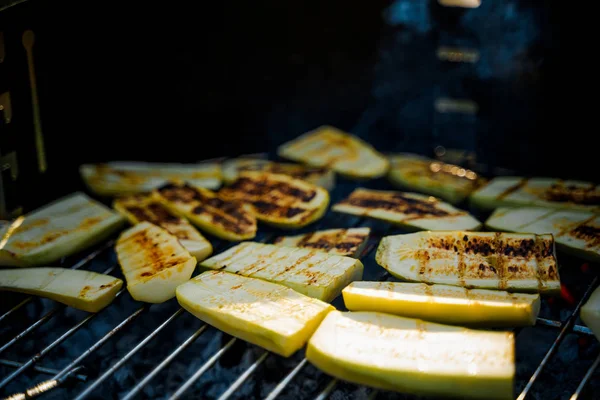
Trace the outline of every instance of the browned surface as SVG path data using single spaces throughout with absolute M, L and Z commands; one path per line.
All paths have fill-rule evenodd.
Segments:
M 431 201 L 418 199 L 406 196 L 401 193 L 371 192 L 362 191 L 354 191 L 348 198 L 338 203 L 341 205 L 349 205 L 362 208 L 366 210 L 386 210 L 404 214 L 415 217 L 444 217 L 457 214 L 452 214 L 438 207 L 437 201 Z
M 578 239 L 584 240 L 587 248 L 596 247 L 600 245 L 600 227 L 589 224 L 582 224 L 567 234 Z
M 348 234 L 348 230 L 344 229 L 339 230 L 334 232 L 310 232 L 301 237 L 295 245 L 295 247 L 300 247 L 318 249 L 326 251 L 336 249 L 346 255 L 353 255 L 359 247 L 364 241 L 368 235 L 354 234 Z M 275 240 L 275 244 L 281 243 L 284 239 L 284 237 L 280 237 Z
M 550 201 L 561 202 L 570 202 L 583 205 L 600 205 L 600 193 L 595 185 L 591 185 L 587 187 L 580 187 L 573 185 L 566 186 L 562 183 L 555 183 L 545 192 L 546 199 Z
M 315 176 L 322 176 L 328 172 L 327 168 L 288 165 L 277 163 L 245 165 L 238 168 L 239 171 L 249 171 L 258 172 L 262 171 L 271 173 L 288 175 L 297 179 L 306 179 Z

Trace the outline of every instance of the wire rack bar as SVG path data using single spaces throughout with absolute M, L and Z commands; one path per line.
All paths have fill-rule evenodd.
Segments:
M 559 334 L 538 366 L 538 367 L 523 390 L 518 397 L 517 400 L 523 400 L 528 394 L 532 387 L 544 368 L 555 353 L 563 340 L 569 332 L 573 325 L 579 311 L 583 304 L 587 299 L 595 287 L 598 280 L 596 276 L 584 294 L 571 314 L 564 323 L 562 328 Z
M 296 366 L 269 394 L 264 400 L 274 400 L 287 386 L 295 377 L 302 369 L 307 363 L 307 359 L 305 357 L 300 363 L 296 365 Z
M 578 399 L 586 385 L 592 376 L 594 372 L 598 367 L 600 364 L 600 353 L 594 362 L 590 367 L 586 373 L 584 377 L 577 388 L 575 392 L 571 397 L 570 400 L 578 400 Z
M 30 333 L 35 330 L 49 320 L 58 312 L 66 308 L 64 305 L 59 305 L 51 310 L 31 325 L 27 328 L 18 334 L 0 348 L 0 354 L 1 354 L 13 345 L 18 341 Z
M 28 389 L 22 393 L 17 393 L 10 396 L 3 400 L 26 400 L 35 398 L 59 386 L 67 380 L 73 377 L 79 371 L 84 368 L 80 366 L 69 371 L 64 375 L 60 378 L 54 378 L 40 383 L 33 387 Z
M 332 379 L 329 383 L 324 389 L 315 399 L 316 400 L 323 400 L 327 399 L 333 390 L 334 390 L 338 383 L 338 379 Z
M 537 319 L 536 323 L 540 325 L 558 328 L 562 328 L 564 326 L 563 325 L 560 321 L 556 321 L 542 318 L 537 318 Z M 586 335 L 592 336 L 594 335 L 592 331 L 588 327 L 580 325 L 574 325 L 572 329 L 572 331 L 578 333 Z
M 226 400 L 241 387 L 241 386 L 254 372 L 266 359 L 271 353 L 267 351 L 264 351 L 259 358 L 256 359 L 249 368 L 245 370 L 227 390 L 220 396 L 218 400 Z
M 183 313 L 183 309 L 180 308 L 150 334 L 140 342 L 129 352 L 107 370 L 80 394 L 74 400 L 81 400 L 85 398 L 89 395 L 103 382 L 130 359 L 134 355 L 146 345 L 160 332 Z
M 45 367 L 37 365 L 32 368 L 38 372 L 50 375 L 56 375 L 59 371 L 55 369 Z M 19 362 L 4 359 L 0 359 L 0 365 L 1 365 L 13 368 L 19 368 L 24 364 Z M 86 375 L 77 374 L 72 377 L 82 382 L 88 381 Z
M 236 338 L 231 338 L 229 342 L 216 353 L 201 366 L 180 388 L 168 399 L 170 400 L 176 400 L 180 398 L 202 375 L 225 353 L 237 340 Z

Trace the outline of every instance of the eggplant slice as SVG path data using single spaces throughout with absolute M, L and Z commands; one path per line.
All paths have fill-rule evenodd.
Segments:
M 330 126 L 322 126 L 314 130 L 306 133 L 293 140 L 282 145 L 278 149 L 278 156 L 317 167 L 328 167 L 341 174 L 351 178 L 376 178 L 385 175 L 389 167 L 389 161 L 369 144 L 355 136 Z
M 174 214 L 161 203 L 150 195 L 131 195 L 114 200 L 113 206 L 116 210 L 129 220 L 130 224 L 135 224 L 145 221 L 155 224 L 165 229 L 170 233 L 177 237 L 183 246 L 199 261 L 204 259 L 212 253 L 213 249 L 211 243 L 203 236 L 185 219 Z
M 80 167 L 80 174 L 88 187 L 95 193 L 102 196 L 110 196 L 125 195 L 149 192 L 171 181 L 178 182 L 187 182 L 194 186 L 216 189 L 221 186 L 221 173 L 220 164 L 216 163 L 180 164 L 175 164 L 132 162 L 112 162 L 103 164 L 85 164 Z
M 77 192 L 60 199 L 2 226 L 0 230 L 0 266 L 17 266 L 21 267 L 36 266 L 53 263 L 61 258 L 78 252 L 103 241 L 125 224 L 125 219 L 117 213 L 105 206 L 91 199 L 83 193 Z
M 289 247 L 300 247 L 321 250 L 329 253 L 343 256 L 356 257 L 361 253 L 367 242 L 370 232 L 370 228 L 366 227 L 364 228 L 336 229 L 323 230 L 312 232 L 306 234 L 290 236 L 282 236 L 275 239 L 274 244 Z
M 282 228 L 299 228 L 310 224 L 321 218 L 326 211 L 329 204 L 329 193 L 323 188 L 298 179 L 292 178 L 286 175 L 256 172 L 242 172 L 234 183 L 220 190 L 219 195 L 227 200 L 246 202 L 250 204 L 257 219 L 262 222 Z
M 359 188 L 353 191 L 349 197 L 331 207 L 333 211 L 383 220 L 412 230 L 476 230 L 481 227 L 481 223 L 471 215 L 431 196 L 427 196 L 416 193 L 374 190 Z
M 469 288 L 496 289 L 518 292 L 556 293 L 560 291 L 560 281 L 556 259 L 553 235 L 522 234 L 491 232 L 481 233 L 453 231 L 454 232 L 423 232 L 383 237 L 379 245 L 376 255 L 376 262 L 393 275 L 403 280 L 416 282 L 444 284 Z
M 521 208 L 497 208 L 484 224 L 491 229 L 523 233 L 552 234 L 560 250 L 591 261 L 600 261 L 600 217 L 591 212 L 581 211 L 559 210 L 535 207 L 525 207 Z
M 226 200 L 212 191 L 187 184 L 181 184 L 169 183 L 154 191 L 154 197 L 175 214 L 186 218 L 203 231 L 225 240 L 236 241 L 251 239 L 255 237 L 257 229 L 257 222 L 250 205 L 240 201 Z
M 236 181 L 240 172 L 262 172 L 287 175 L 293 178 L 303 180 L 321 187 L 329 191 L 334 189 L 335 183 L 335 173 L 330 169 L 323 167 L 313 167 L 305 165 L 290 163 L 280 163 L 258 158 L 244 158 L 239 158 L 225 161 L 222 166 L 223 179 L 226 184 L 230 184 Z
M 484 210 L 489 210 L 501 207 L 512 207 L 535 206 L 558 209 L 584 210 L 600 214 L 600 186 L 589 182 L 575 181 L 564 181 L 559 179 L 549 178 L 497 177 L 471 194 L 470 201 L 472 205 Z

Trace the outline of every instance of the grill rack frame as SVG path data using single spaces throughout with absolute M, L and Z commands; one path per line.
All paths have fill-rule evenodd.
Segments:
M 40 372 L 55 373 L 50 379 L 43 381 L 21 393 L 12 394 L 5 400 L 14 400 L 35 397 L 62 384 L 69 378 L 74 378 L 80 381 L 92 381 L 77 395 L 76 400 L 82 400 L 89 397 L 97 388 L 151 341 L 173 321 L 183 314 L 183 309 L 179 308 L 123 356 L 93 380 L 80 374 L 84 360 L 114 337 L 149 309 L 149 304 L 143 304 L 111 329 L 86 350 L 59 371 L 41 367 L 37 364 L 53 349 L 61 344 L 104 310 L 87 316 L 66 331 L 57 339 L 23 363 L 5 359 L 2 365 L 17 368 L 10 376 L 0 378 L 0 390 L 28 369 L 35 369 Z M 562 322 L 539 317 L 535 325 L 559 329 L 559 333 L 524 388 L 516 399 L 524 400 L 553 356 L 557 353 L 561 343 L 570 332 L 585 336 L 594 336 L 590 329 L 575 322 L 581 307 L 598 284 L 599 276 L 596 276 L 587 287 L 583 296 Z M 216 330 L 204 322 L 200 327 L 174 349 L 128 392 L 123 399 L 130 400 L 136 397 L 146 385 L 170 364 L 177 356 L 210 328 Z M 228 342 L 207 359 L 168 399 L 173 400 L 181 398 L 194 383 L 220 359 L 234 343 L 242 339 L 231 338 Z M 219 400 L 225 400 L 235 393 L 272 354 L 264 350 L 229 386 L 219 397 Z M 31 333 L 67 307 L 60 304 L 0 347 L 0 355 L 19 340 Z M 266 397 L 267 400 L 274 400 L 282 393 L 307 364 L 307 359 L 303 358 L 285 375 Z M 332 213 L 336 219 L 355 219 L 350 227 L 357 227 L 367 222 L 365 218 L 336 214 L 329 210 L 323 219 L 308 227 L 310 231 L 335 227 L 335 224 L 327 223 Z M 73 264 L 70 268 L 75 269 L 82 268 L 99 256 L 113 247 L 116 240 L 112 239 L 105 242 Z M 570 400 L 578 400 L 594 372 L 600 364 L 600 353 L 580 381 Z M 362 259 L 368 256 L 376 249 L 380 239 L 393 229 L 389 223 L 383 231 L 371 236 L 359 258 Z M 0 323 L 7 319 L 33 300 L 35 296 L 28 296 L 0 316 Z M 331 377 L 325 386 L 314 398 L 321 400 L 326 399 L 335 389 L 340 381 Z M 217 254 L 238 243 L 213 240 L 214 254 Z M 277 234 L 269 231 L 259 242 L 271 242 Z M 380 274 L 379 281 L 390 277 L 386 270 Z M 373 400 L 380 391 L 374 389 L 369 396 Z M 107 274 L 118 268 L 116 264 L 107 269 Z M 122 295 L 124 288 L 117 295 Z

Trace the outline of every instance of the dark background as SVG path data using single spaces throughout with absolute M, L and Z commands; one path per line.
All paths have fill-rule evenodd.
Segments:
M 594 115 L 580 91 L 588 80 L 581 51 L 575 46 L 581 39 L 573 29 L 574 11 L 558 2 L 537 0 L 486 1 L 477 9 L 463 11 L 439 6 L 435 0 L 357 1 L 266 1 L 194 2 L 174 1 L 162 3 L 137 2 L 63 1 L 31 0 L 0 12 L 0 29 L 5 33 L 6 59 L 0 66 L 0 90 L 12 90 L 14 120 L 1 130 L 0 151 L 4 154 L 17 147 L 21 171 L 19 196 L 27 202 L 41 202 L 79 187 L 78 164 L 110 160 L 137 160 L 191 162 L 208 158 L 274 150 L 279 144 L 321 124 L 331 124 L 360 135 L 383 151 L 414 151 L 429 155 L 437 144 L 475 151 L 478 162 L 509 168 L 521 174 L 566 177 L 595 180 L 593 134 Z M 36 35 L 34 51 L 49 169 L 45 177 L 36 176 L 27 70 L 20 36 L 24 29 L 33 29 Z M 481 57 L 477 64 L 444 63 L 434 56 L 439 45 L 460 45 L 479 50 Z M 433 106 L 436 97 L 470 98 L 480 106 L 477 116 L 435 113 Z

